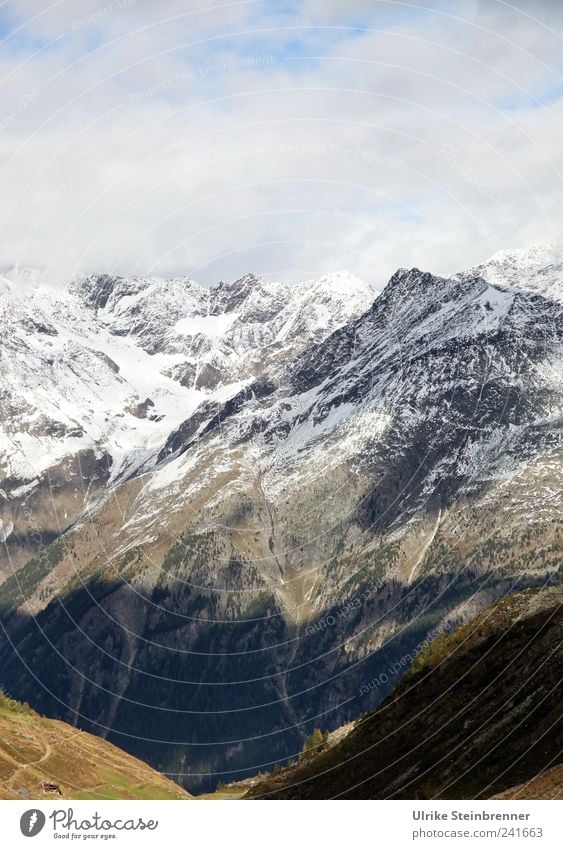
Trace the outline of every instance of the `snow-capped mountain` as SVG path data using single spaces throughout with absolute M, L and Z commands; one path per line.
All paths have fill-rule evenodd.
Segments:
M 12 270 L 0 278 L 3 287 L 0 320 L 6 331 L 0 350 L 4 380 L 1 446 L 4 475 L 29 482 L 66 457 L 87 449 L 108 455 L 112 481 L 138 467 L 161 448 L 168 434 L 204 401 L 229 399 L 251 379 L 265 358 L 272 368 L 312 342 L 318 342 L 371 305 L 374 295 L 369 286 L 351 275 L 333 275 L 308 283 L 303 289 L 267 284 L 252 275 L 230 284 L 222 284 L 207 290 L 187 278 L 172 279 L 92 277 L 81 279 L 68 288 L 42 284 L 40 272 Z
M 203 403 L 222 403 L 238 393 L 266 363 L 271 371 L 310 343 L 319 341 L 370 306 L 375 294 L 365 282 L 344 273 L 310 282 L 304 289 L 265 283 L 254 275 L 206 289 L 187 278 L 120 278 L 105 275 L 81 278 L 67 286 L 47 281 L 39 269 L 9 268 L 0 275 L 0 322 L 5 330 L 0 347 L 3 386 L 0 409 L 0 454 L 3 536 L 16 539 L 15 566 L 30 553 L 19 538 L 18 507 L 21 496 L 29 501 L 35 491 L 43 507 L 31 501 L 28 508 L 43 515 L 41 529 L 49 539 L 70 525 L 102 487 L 150 467 L 171 432 Z M 63 501 L 49 517 L 50 502 Z
M 561 282 L 563 274 L 563 252 L 560 246 L 545 244 L 512 251 L 499 251 L 488 260 L 458 275 L 462 279 L 480 276 L 492 283 L 531 291 L 561 302 L 563 301 L 563 294 Z
M 136 501 L 136 514 L 127 522 L 132 542 L 136 533 L 163 530 L 193 499 L 213 506 L 230 498 L 247 497 L 259 481 L 259 496 L 277 507 L 289 497 L 299 501 L 305 489 L 331 490 L 334 481 L 352 480 L 363 493 L 361 502 L 369 532 L 381 525 L 395 532 L 426 515 L 445 511 L 457 497 L 478 493 L 483 498 L 491 485 L 507 487 L 538 460 L 561 449 L 563 311 L 559 304 L 538 295 L 491 284 L 481 278 L 445 279 L 414 269 L 397 271 L 372 307 L 319 344 L 303 350 L 277 381 L 258 379 L 222 406 L 204 405 L 168 438 L 157 468 Z M 559 481 L 555 480 L 529 491 L 526 510 L 536 516 L 555 515 L 560 501 Z M 330 495 L 336 514 L 326 504 L 326 516 L 316 519 L 318 533 L 331 541 L 322 545 L 322 558 L 340 544 L 329 530 L 347 497 Z M 312 527 L 298 511 L 289 524 L 292 538 L 307 540 Z M 300 569 L 311 562 L 311 553 L 300 546 L 284 557 Z M 396 576 L 414 578 L 416 565 L 407 558 Z M 331 576 L 325 575 L 325 592 Z
M 78 297 L 95 312 L 97 320 L 114 335 L 131 337 L 148 354 L 165 354 L 176 359 L 168 364 L 166 372 L 183 384 L 197 389 L 208 390 L 255 376 L 267 367 L 273 369 L 305 345 L 322 339 L 370 306 L 374 297 L 372 288 L 358 277 L 342 272 L 291 287 L 274 282 L 268 283 L 252 274 L 230 283 L 221 282 L 207 290 L 186 278 L 171 279 L 90 277 L 78 281 L 72 288 Z
M 0 587 L 0 606 L 9 612 L 10 638 L 39 681 L 50 676 L 45 691 L 32 684 L 38 706 L 109 737 L 194 787 L 210 769 L 232 774 L 296 754 L 310 722 L 332 727 L 374 705 L 394 682 L 370 690 L 370 703 L 360 701 L 361 688 L 433 631 L 467 618 L 511 588 L 560 578 L 562 535 L 561 510 L 563 310 L 560 281 L 550 253 L 542 275 L 540 259 L 497 259 L 450 279 L 413 269 L 399 269 L 377 298 L 358 280 L 340 273 L 291 289 L 250 276 L 203 291 L 192 281 L 83 277 L 62 294 L 5 298 L 6 319 L 13 327 L 12 350 L 27 367 L 13 365 L 12 377 L 25 391 L 6 390 L 5 424 L 15 429 L 3 445 L 17 479 L 7 480 L 3 519 L 12 522 L 10 553 L 21 551 L 32 521 L 54 531 L 64 508 L 63 536 Z M 57 470 L 52 461 L 33 489 L 16 464 L 14 442 L 47 437 L 38 407 L 67 453 Z M 25 699 L 32 695 L 10 649 L 0 650 L 5 679 Z M 550 278 L 549 289 L 539 292 L 533 281 Z M 45 393 L 37 390 L 38 376 L 48 381 Z M 52 514 L 45 507 L 48 492 L 55 500 Z

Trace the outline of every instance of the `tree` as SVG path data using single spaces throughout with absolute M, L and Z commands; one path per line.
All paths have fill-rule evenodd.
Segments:
M 306 740 L 303 749 L 303 753 L 314 752 L 319 752 L 326 740 L 326 738 L 323 733 L 319 728 L 315 728 Z

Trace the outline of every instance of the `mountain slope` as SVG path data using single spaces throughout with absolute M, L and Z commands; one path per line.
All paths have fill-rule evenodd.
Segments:
M 6 555 L 0 555 L 0 578 L 12 573 L 35 553 L 31 536 L 40 537 L 44 546 L 74 524 L 115 483 L 151 468 L 170 434 L 202 404 L 221 404 L 237 394 L 266 363 L 272 368 L 313 341 L 318 341 L 372 304 L 373 292 L 363 281 L 344 274 L 312 282 L 304 291 L 267 283 L 249 274 L 245 279 L 206 290 L 189 279 L 119 278 L 106 275 L 83 278 L 66 287 L 45 282 L 37 271 L 11 269 L 0 275 L 0 324 L 5 330 L 0 347 L 0 365 L 4 379 L 0 397 L 0 539 L 8 544 Z
M 294 329 L 266 348 L 256 377 L 251 354 L 244 384 L 227 398 L 214 389 L 170 431 L 150 460 L 109 482 L 89 511 L 0 587 L 0 610 L 7 637 L 0 650 L 6 684 L 46 713 L 61 716 L 121 745 L 194 789 L 211 789 L 219 779 L 240 778 L 296 755 L 313 727 L 334 728 L 379 703 L 393 686 L 406 658 L 425 640 L 464 621 L 509 591 L 561 578 L 561 496 L 563 307 L 552 299 L 474 277 L 446 279 L 415 269 L 397 271 L 373 306 L 343 323 L 336 305 L 344 290 L 335 285 L 335 331 L 309 343 Z M 263 309 L 263 284 L 247 277 L 238 286 L 217 286 L 208 316 L 245 313 L 250 326 Z M 105 281 L 92 282 L 95 318 L 110 303 Z M 164 330 L 156 339 L 166 347 L 177 339 Z M 220 380 L 233 378 L 216 359 Z M 293 313 L 294 328 L 310 314 Z M 381 670 L 398 670 L 380 681 Z M 281 311 L 272 304 L 274 326 Z M 31 686 L 30 669 L 41 684 Z
M 563 766 L 557 766 L 548 769 L 527 781 L 493 797 L 507 800 L 530 799 L 539 799 L 546 800 L 555 799 L 560 800 L 563 796 Z
M 534 798 L 534 784 L 557 782 L 556 775 L 546 781 L 545 771 L 563 762 L 563 732 L 560 706 L 562 691 L 561 671 L 563 624 L 563 587 L 527 591 L 507 597 L 452 634 L 437 638 L 415 661 L 412 669 L 376 711 L 361 720 L 339 746 L 302 765 L 273 776 L 250 791 L 249 798 L 392 798 L 417 799 L 446 798 Z
M 145 764 L 97 737 L 75 729 L 65 723 L 40 717 L 29 708 L 0 694 L 0 799 L 42 799 L 49 795 L 42 791 L 42 782 L 54 783 L 60 790 L 53 795 L 57 799 L 187 799 L 191 797 L 182 788 L 157 773 Z

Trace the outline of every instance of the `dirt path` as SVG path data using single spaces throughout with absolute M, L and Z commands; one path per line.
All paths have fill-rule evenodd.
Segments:
M 8 789 L 12 788 L 19 774 L 27 769 L 39 766 L 50 758 L 54 754 L 54 749 L 65 743 L 74 737 L 79 735 L 82 732 L 78 731 L 74 734 L 70 734 L 59 740 L 58 740 L 52 745 L 46 740 L 42 742 L 45 748 L 45 750 L 40 758 L 33 762 L 23 763 L 19 762 L 14 759 L 17 768 L 5 784 Z

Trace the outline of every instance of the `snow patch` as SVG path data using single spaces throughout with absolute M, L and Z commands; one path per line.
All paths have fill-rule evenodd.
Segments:
M 175 331 L 180 334 L 186 336 L 192 336 L 200 334 L 213 338 L 222 338 L 234 324 L 238 317 L 238 313 L 225 313 L 217 315 L 195 315 L 179 320 L 175 325 Z

